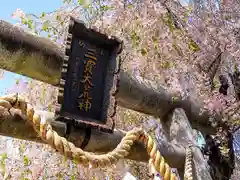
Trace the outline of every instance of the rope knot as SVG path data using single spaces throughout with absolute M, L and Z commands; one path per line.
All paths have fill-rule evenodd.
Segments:
M 12 95 L 12 98 L 10 95 L 10 99 L 9 101 L 13 108 L 20 109 L 22 111 L 23 111 L 24 114 L 26 114 L 27 106 L 27 104 L 23 97 L 21 96 L 17 93 L 14 95 Z

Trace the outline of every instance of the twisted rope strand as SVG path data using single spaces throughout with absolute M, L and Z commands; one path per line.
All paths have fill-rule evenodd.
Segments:
M 109 166 L 116 163 L 120 159 L 126 157 L 129 153 L 132 146 L 134 142 L 138 140 L 142 140 L 145 145 L 154 169 L 166 180 L 176 180 L 176 177 L 169 166 L 165 161 L 163 157 L 157 149 L 157 147 L 152 138 L 146 132 L 139 128 L 136 128 L 126 133 L 126 134 L 116 148 L 112 151 L 106 154 L 97 155 L 90 152 L 86 152 L 79 148 L 78 148 L 72 143 L 68 141 L 63 137 L 59 136 L 52 128 L 51 125 L 38 115 L 35 112 L 32 106 L 26 102 L 22 96 L 14 95 L 9 95 L 0 97 L 0 106 L 4 107 L 8 109 L 15 108 L 21 110 L 22 113 L 27 116 L 27 119 L 31 122 L 33 126 L 35 131 L 39 134 L 42 140 L 46 142 L 51 146 L 62 154 L 68 157 L 68 158 L 77 160 L 80 163 L 85 166 L 91 166 L 95 168 L 100 167 L 104 167 Z
M 191 148 L 190 146 L 186 148 L 186 152 L 185 167 L 184 176 L 184 180 L 193 180 L 192 167 L 192 153 Z

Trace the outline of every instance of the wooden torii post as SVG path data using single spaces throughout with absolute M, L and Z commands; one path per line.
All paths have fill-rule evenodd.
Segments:
M 22 29 L 4 21 L 0 21 L 0 68 L 20 74 L 57 86 L 61 75 L 61 65 L 64 58 L 64 51 L 54 43 L 45 38 L 32 35 L 23 31 Z M 173 110 L 177 108 L 182 108 L 185 112 L 189 120 L 192 127 L 197 129 L 204 133 L 213 133 L 216 129 L 205 124 L 210 124 L 208 112 L 201 113 L 202 104 L 191 98 L 183 100 L 180 98 L 176 99 L 173 95 L 169 93 L 162 87 L 155 87 L 151 82 L 142 80 L 141 78 L 131 77 L 127 72 L 121 71 L 120 76 L 119 92 L 116 96 L 119 105 L 123 107 L 127 108 L 163 119 L 167 119 L 167 115 Z M 122 139 L 125 133 L 124 131 L 115 129 L 113 134 L 109 134 L 95 130 L 92 131 L 89 142 L 83 150 L 95 152 L 108 152 L 114 149 Z M 22 121 L 14 121 L 17 119 L 25 119 L 19 115 L 15 117 L 8 115 L 3 115 L 0 127 L 0 134 L 37 141 L 39 141 L 35 132 L 30 130 L 30 125 L 23 124 Z M 185 149 L 176 144 L 165 141 L 166 148 L 162 153 L 169 165 L 176 168 L 182 169 L 184 165 Z M 145 148 L 140 141 L 134 145 L 130 154 L 127 158 L 134 160 L 146 162 L 149 158 Z M 74 131 L 69 135 L 69 139 L 77 146 L 81 146 L 85 133 L 84 131 Z M 51 123 L 59 134 L 64 134 L 67 128 L 62 124 L 54 121 Z M 215 120 L 220 123 L 221 117 L 216 115 Z M 46 118 L 52 118 L 54 114 L 46 114 Z M 167 122 L 163 124 L 171 128 Z M 108 141 L 99 141 L 107 138 Z M 188 132 L 188 129 L 183 130 Z M 9 127 L 7 130 L 5 127 Z

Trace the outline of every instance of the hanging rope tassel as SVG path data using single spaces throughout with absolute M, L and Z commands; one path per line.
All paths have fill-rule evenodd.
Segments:
M 0 106 L 4 107 L 8 109 L 15 108 L 21 110 L 22 113 L 27 116 L 28 120 L 32 123 L 34 129 L 40 136 L 42 140 L 46 142 L 55 149 L 62 154 L 71 159 L 75 159 L 85 167 L 89 167 L 90 166 L 94 168 L 110 166 L 113 164 L 117 163 L 118 160 L 126 157 L 129 153 L 131 148 L 135 141 L 142 140 L 146 147 L 152 164 L 154 169 L 166 180 L 176 180 L 176 177 L 169 166 L 165 161 L 163 157 L 157 149 L 157 147 L 152 138 L 146 132 L 139 128 L 136 128 L 126 133 L 126 134 L 116 148 L 112 151 L 106 154 L 96 155 L 96 154 L 84 151 L 82 149 L 78 148 L 72 143 L 68 141 L 63 137 L 59 136 L 52 128 L 50 124 L 36 114 L 32 106 L 25 101 L 23 97 L 18 95 L 9 95 L 0 97 Z
M 184 176 L 184 180 L 193 180 L 192 167 L 192 153 L 191 148 L 190 146 L 186 148 L 186 152 L 185 167 Z

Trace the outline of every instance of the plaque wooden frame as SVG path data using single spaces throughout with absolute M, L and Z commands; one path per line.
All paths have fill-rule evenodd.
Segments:
M 72 127 L 77 128 L 79 127 L 84 128 L 96 128 L 102 131 L 112 133 L 115 126 L 116 106 L 116 102 L 115 95 L 117 91 L 118 77 L 118 69 L 117 54 L 121 53 L 123 44 L 117 37 L 110 37 L 93 29 L 87 28 L 83 22 L 71 17 L 67 37 L 65 41 L 65 56 L 62 65 L 61 77 L 58 94 L 58 102 L 55 114 L 57 115 L 56 120 L 65 122 L 68 126 L 69 132 Z

